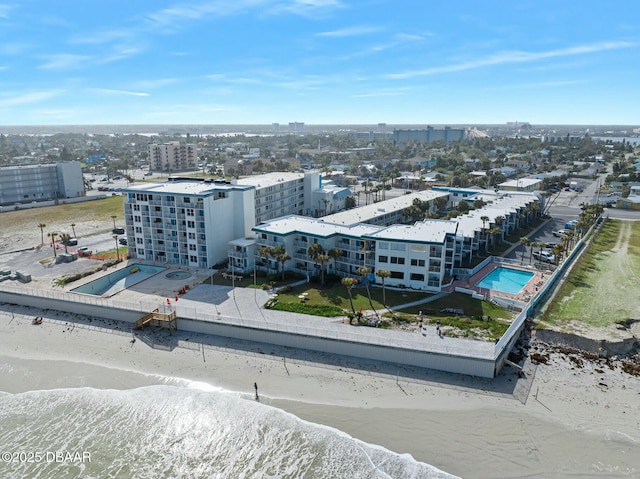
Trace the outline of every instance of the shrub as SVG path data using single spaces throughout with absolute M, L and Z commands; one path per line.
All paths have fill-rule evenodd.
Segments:
M 332 305 L 311 305 L 295 302 L 277 302 L 277 304 L 273 305 L 272 309 L 278 310 L 318 316 L 329 317 L 342 316 L 344 312 L 340 307 Z

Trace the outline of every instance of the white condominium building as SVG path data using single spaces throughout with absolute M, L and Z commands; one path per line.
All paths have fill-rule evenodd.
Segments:
M 123 191 L 126 230 L 130 255 L 135 258 L 209 268 L 227 257 L 227 242 L 248 234 L 255 223 L 254 207 L 254 191 L 252 187 L 201 181 L 170 181 L 165 183 L 143 183 L 133 185 Z
M 151 171 L 165 171 L 165 172 L 190 170 L 197 169 L 198 162 L 197 149 L 197 145 L 193 144 L 187 144 L 175 141 L 159 144 L 149 144 L 147 148 Z
M 135 184 L 123 190 L 125 218 L 130 254 L 138 258 L 210 268 L 227 259 L 229 242 L 249 235 L 255 225 L 274 218 L 294 214 L 303 214 L 311 209 L 315 192 L 321 188 L 319 172 L 306 173 L 273 173 L 245 178 L 229 182 L 210 179 L 173 178 L 164 183 Z

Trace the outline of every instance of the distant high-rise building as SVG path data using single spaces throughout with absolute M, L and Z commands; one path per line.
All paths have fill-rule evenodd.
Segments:
M 278 133 L 280 130 L 280 124 L 278 123 L 272 123 L 272 129 L 273 133 Z
M 304 131 L 305 123 L 303 122 L 290 122 L 289 125 L 289 131 L 292 133 L 301 133 Z
M 148 154 L 151 171 L 180 171 L 196 169 L 198 164 L 197 149 L 197 145 L 189 143 L 182 143 L 178 141 L 174 141 L 162 144 L 148 144 Z
M 393 135 L 394 141 L 398 143 L 403 143 L 412 141 L 417 142 L 426 142 L 424 143 L 441 140 L 447 143 L 451 141 L 461 140 L 466 137 L 466 131 L 463 129 L 453 129 L 449 127 L 445 127 L 444 129 L 435 129 L 430 126 L 424 129 L 394 130 Z

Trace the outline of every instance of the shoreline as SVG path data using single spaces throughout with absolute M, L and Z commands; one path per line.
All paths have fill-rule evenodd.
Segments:
M 112 320 L 66 320 L 62 313 L 3 306 L 0 310 L 0 330 L 4 344 L 0 357 L 2 369 L 9 372 L 0 389 L 12 393 L 38 389 L 81 387 L 127 389 L 148 385 L 196 381 L 246 399 L 252 399 L 254 381 L 259 385 L 261 402 L 291 413 L 303 420 L 332 427 L 366 442 L 379 445 L 400 454 L 407 453 L 419 460 L 461 477 L 570 477 L 577 469 L 584 478 L 602 469 L 612 477 L 632 477 L 640 473 L 640 415 L 635 406 L 640 396 L 640 379 L 614 369 L 601 369 L 597 364 L 585 363 L 581 369 L 560 353 L 549 352 L 550 364 L 525 369 L 530 381 L 528 389 L 517 398 L 518 375 L 508 367 L 493 381 L 428 371 L 423 378 L 395 376 L 389 370 L 353 367 L 359 362 L 298 351 L 295 358 L 280 358 L 276 347 L 255 344 L 253 348 L 234 349 L 224 344 L 203 346 L 196 334 L 185 335 L 172 351 L 152 348 L 139 339 L 132 343 L 132 333 Z M 42 325 L 30 324 L 36 314 L 45 317 Z M 33 373 L 25 381 L 19 369 Z

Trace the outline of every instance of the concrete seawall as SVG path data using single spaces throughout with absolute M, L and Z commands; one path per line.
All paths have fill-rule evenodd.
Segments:
M 374 338 L 370 341 L 362 337 L 350 339 L 346 333 L 343 338 L 297 333 L 278 328 L 276 323 L 264 328 L 233 324 L 232 318 L 219 317 L 214 320 L 204 320 L 179 315 L 177 320 L 178 330 L 213 335 L 235 339 L 294 348 L 384 362 L 488 378 L 494 377 L 495 363 L 493 357 L 475 355 L 470 351 L 459 354 L 383 344 Z M 34 296 L 17 292 L 0 290 L 0 302 L 60 311 L 95 317 L 127 322 L 132 324 L 146 313 L 157 307 L 157 304 L 132 303 L 120 305 L 116 302 L 99 298 L 89 298 L 77 297 L 66 299 L 44 296 Z

